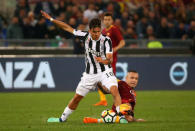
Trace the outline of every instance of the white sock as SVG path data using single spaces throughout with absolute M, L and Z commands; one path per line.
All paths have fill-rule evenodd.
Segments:
M 116 106 L 116 109 L 117 113 L 120 113 L 120 106 Z
M 66 120 L 70 114 L 73 114 L 71 113 L 75 110 L 72 110 L 67 106 L 64 111 L 61 117 L 62 122 L 63 121 L 67 121 Z

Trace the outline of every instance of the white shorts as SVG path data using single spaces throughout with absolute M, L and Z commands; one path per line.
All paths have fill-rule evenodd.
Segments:
M 106 71 L 95 74 L 88 74 L 84 72 L 80 82 L 79 83 L 76 90 L 76 93 L 82 96 L 86 96 L 90 90 L 95 90 L 96 86 L 97 88 L 97 83 L 100 82 L 104 86 L 110 91 L 110 87 L 115 86 L 116 86 L 118 87 L 118 83 L 116 78 L 112 70 L 112 68 L 108 70 L 106 70 Z

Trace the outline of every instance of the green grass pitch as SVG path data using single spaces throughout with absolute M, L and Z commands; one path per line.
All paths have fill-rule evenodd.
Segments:
M 0 93 L 0 131 L 13 130 L 25 130 L 23 131 L 32 130 L 41 131 L 45 130 L 54 131 L 61 130 L 66 131 L 73 130 L 80 131 L 84 130 L 85 131 L 89 130 L 98 131 L 100 130 L 105 131 L 121 130 L 138 131 L 191 131 L 195 130 L 195 90 L 191 91 L 137 91 L 137 104 L 135 110 L 135 118 L 142 118 L 148 121 L 140 123 L 116 124 L 82 124 L 83 117 L 89 116 L 94 117 L 100 117 L 101 112 L 105 109 L 110 109 L 112 102 L 112 98 L 110 95 L 106 95 L 109 102 L 109 107 L 95 107 L 91 105 L 98 101 L 99 97 L 97 92 L 92 92 L 87 95 L 82 101 L 79 105 L 78 109 L 70 116 L 67 122 L 63 123 L 47 123 L 47 118 L 52 117 L 59 117 L 63 111 L 65 107 L 74 94 L 74 92 L 41 92 L 19 93 Z

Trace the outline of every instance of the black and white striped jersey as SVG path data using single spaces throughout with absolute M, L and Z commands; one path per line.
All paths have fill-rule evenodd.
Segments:
M 96 61 L 95 58 L 96 57 L 102 57 L 102 59 L 106 59 L 106 54 L 108 53 L 112 53 L 112 43 L 110 38 L 101 34 L 99 39 L 94 41 L 89 33 L 90 32 L 86 32 L 79 30 L 74 30 L 73 33 L 76 37 L 78 37 L 82 40 L 83 40 L 85 47 L 85 57 L 86 73 L 91 74 L 96 74 L 100 72 L 102 72 L 112 67 L 110 66 L 112 65 L 105 65 Z

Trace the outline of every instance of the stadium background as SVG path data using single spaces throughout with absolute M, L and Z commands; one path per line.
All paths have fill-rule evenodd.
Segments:
M 194 80 L 195 76 L 194 37 L 195 39 L 195 5 L 193 0 L 98 0 L 78 0 L 64 0 L 49 0 L 0 0 L 0 19 L 0 121 L 0 130 L 91 130 L 98 128 L 101 130 L 125 130 L 129 129 L 136 130 L 194 130 L 195 126 L 194 115 L 195 117 L 195 106 L 194 102 L 195 98 L 195 84 Z M 132 123 L 128 125 L 84 125 L 82 122 L 82 117 L 89 116 L 99 117 L 102 110 L 110 107 L 94 107 L 91 105 L 98 101 L 98 96 L 96 92 L 90 93 L 80 104 L 78 110 L 72 115 L 67 123 L 61 124 L 47 124 L 46 121 L 49 116 L 59 116 L 68 102 L 70 100 L 84 70 L 84 60 L 82 43 L 67 33 L 57 28 L 56 26 L 40 17 L 39 11 L 44 1 L 47 8 L 43 8 L 55 17 L 68 23 L 75 28 L 87 30 L 87 25 L 88 21 L 91 17 L 84 13 L 91 4 L 94 15 L 102 18 L 102 12 L 109 11 L 113 13 L 115 18 L 114 24 L 119 27 L 126 41 L 126 46 L 119 51 L 119 57 L 117 65 L 117 77 L 122 80 L 126 73 L 130 69 L 136 69 L 140 74 L 140 78 L 137 90 L 137 98 L 136 117 L 144 118 L 148 121 L 144 123 Z M 112 103 L 112 97 L 107 95 L 110 106 Z M 160 43 L 162 47 L 155 47 L 155 43 Z M 149 48 L 148 44 L 153 42 L 153 48 Z

